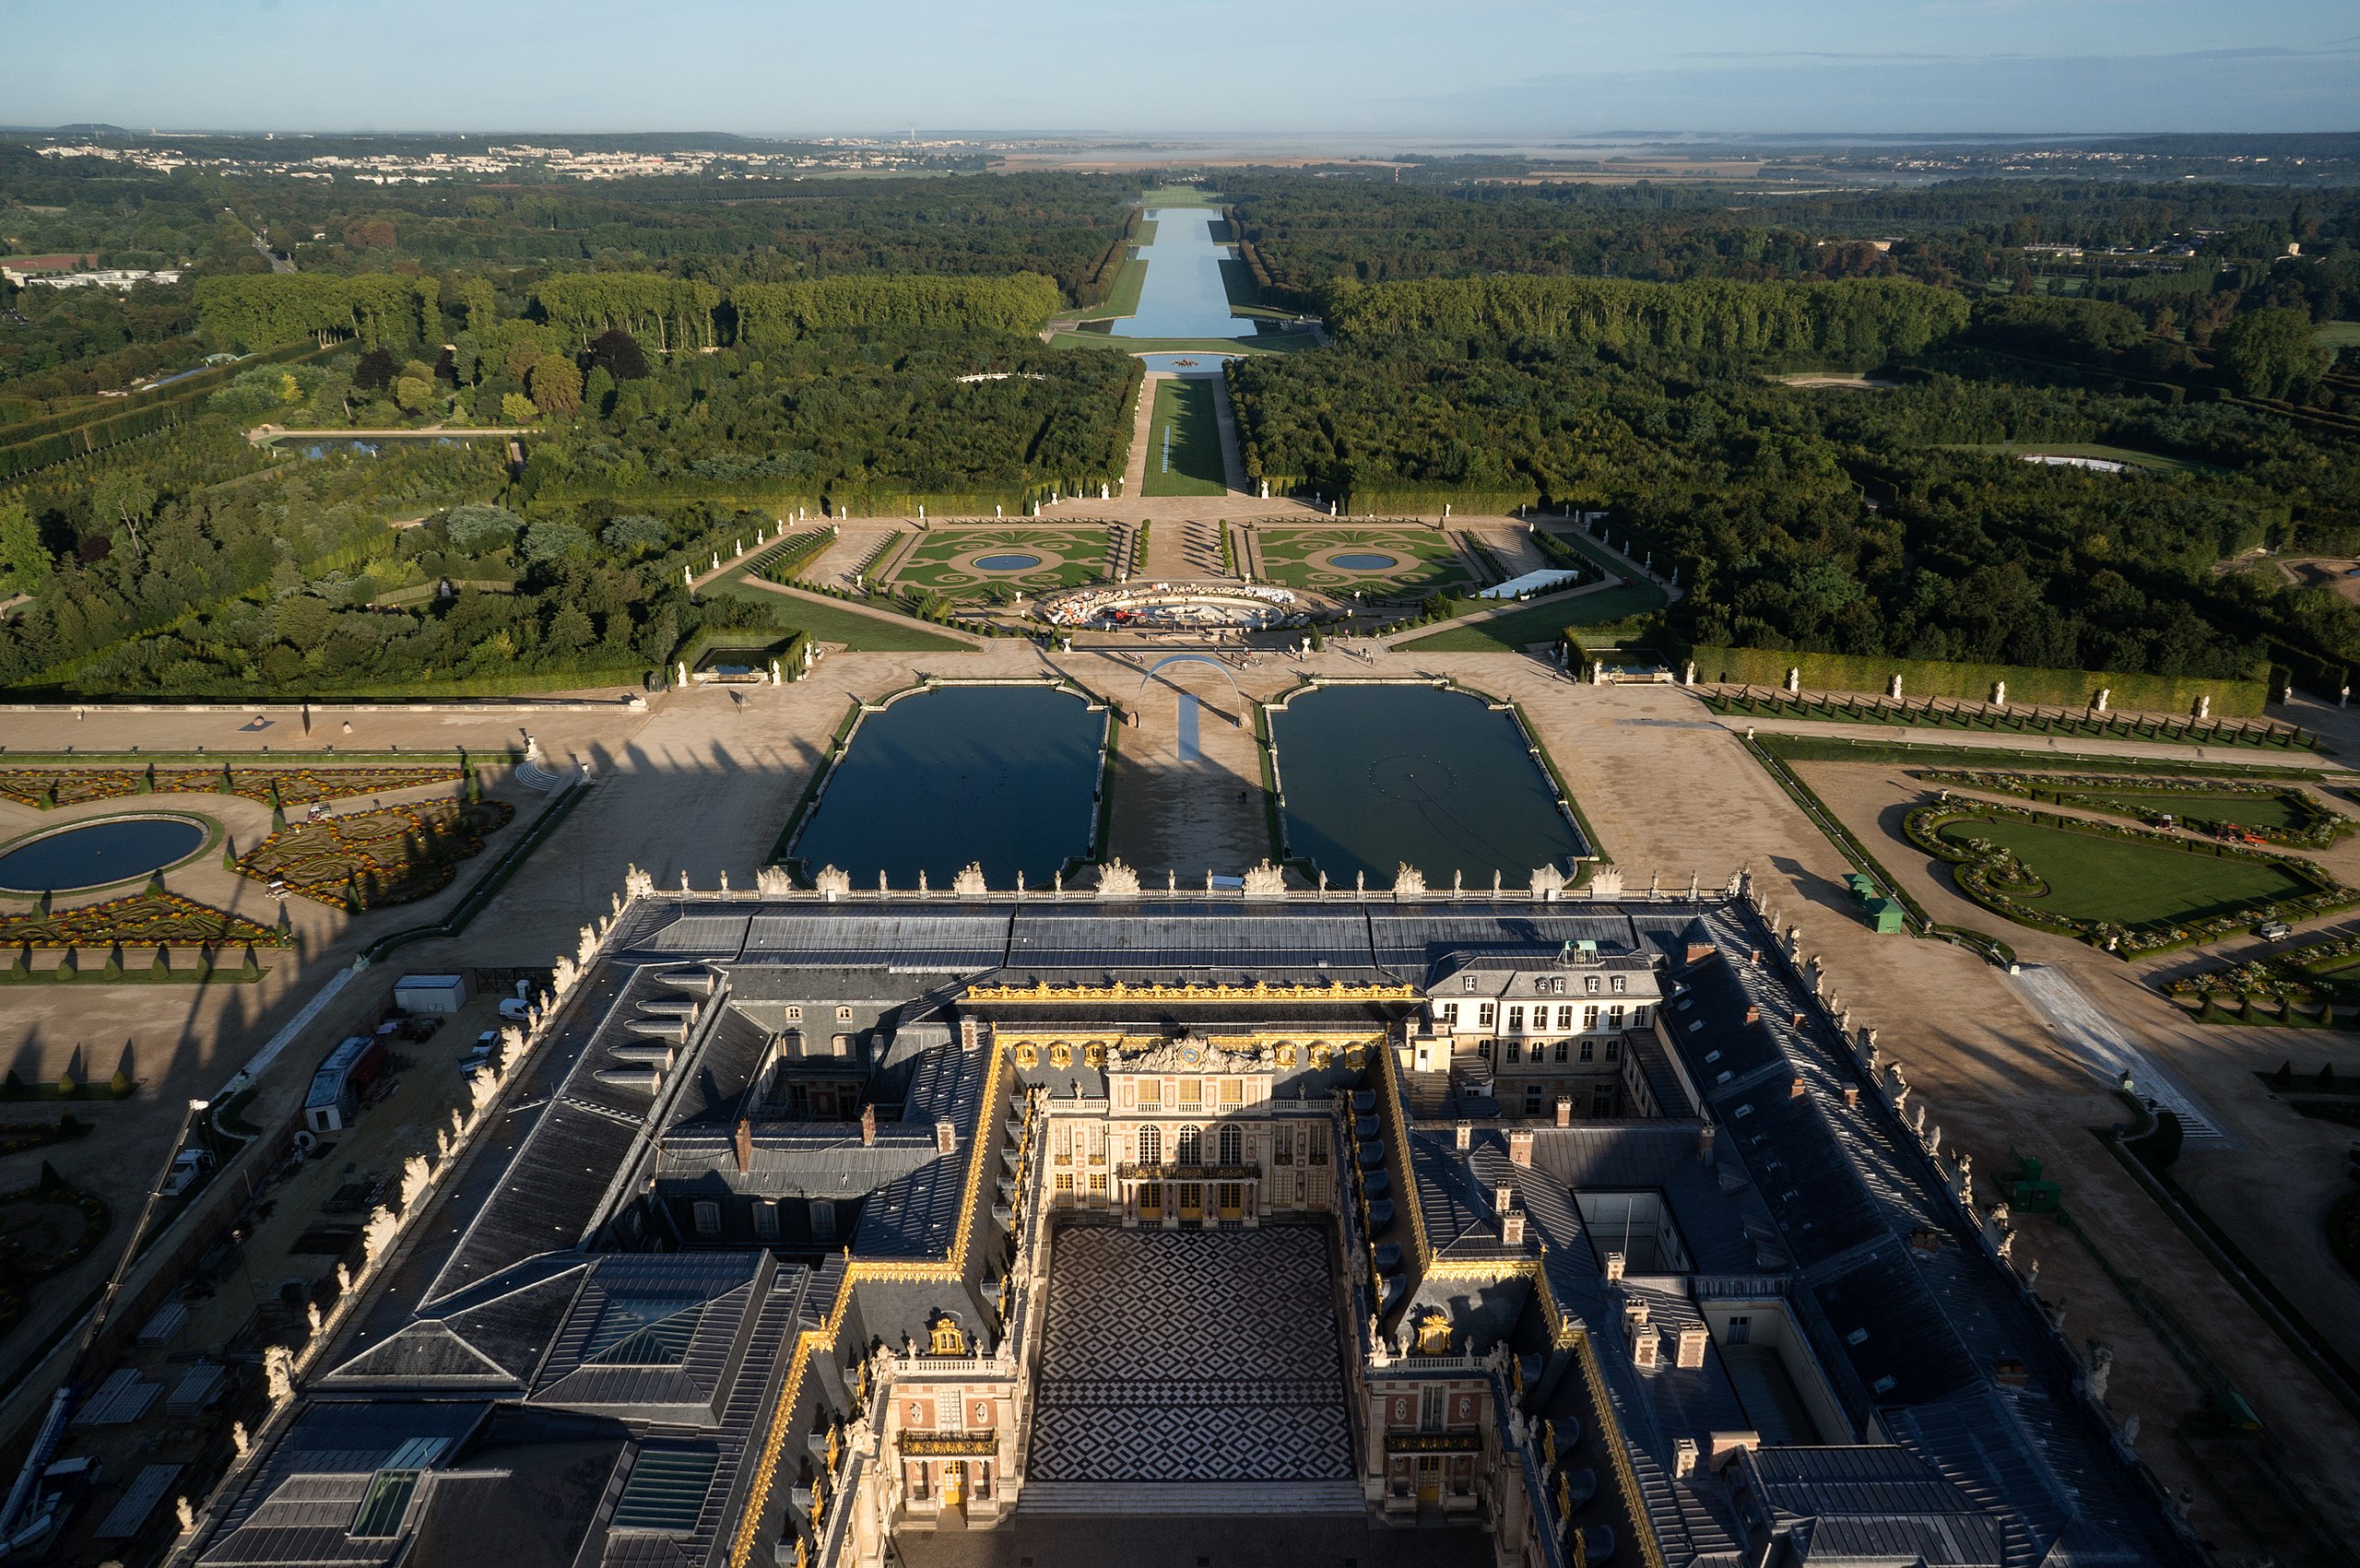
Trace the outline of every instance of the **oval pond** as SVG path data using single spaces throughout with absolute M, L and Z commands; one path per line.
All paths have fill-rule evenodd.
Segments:
M 173 864 L 201 849 L 207 832 L 198 822 L 171 818 L 110 819 L 54 832 L 30 842 L 0 856 L 0 889 L 18 893 L 88 888 L 135 878 Z
M 1339 569 L 1350 571 L 1384 571 L 1398 566 L 1400 562 L 1397 557 L 1375 552 L 1349 552 L 1331 555 L 1328 559 L 1329 564 Z
M 978 570 L 993 572 L 1022 572 L 1039 567 L 1044 560 L 1040 556 L 1023 553 L 1000 553 L 977 557 L 972 563 Z

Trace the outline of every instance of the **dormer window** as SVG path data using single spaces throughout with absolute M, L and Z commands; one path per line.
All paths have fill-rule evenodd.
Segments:
M 854 1017 L 852 1008 L 848 1006 L 838 1006 L 835 1010 L 836 1019 L 840 1021 L 848 1021 Z
M 790 1021 L 799 1021 L 803 1015 L 803 1010 L 800 1005 L 790 1005 L 785 1008 L 785 1018 Z
M 1462 984 L 1464 992 L 1472 993 L 1478 989 L 1478 976 L 1471 973 L 1463 976 Z
M 1626 977 L 1618 973 L 1611 980 L 1611 991 L 1616 994 L 1623 994 L 1626 989 Z
M 1585 994 L 1595 995 L 1599 991 L 1599 977 L 1593 974 L 1585 977 Z
M 966 1352 L 965 1338 L 956 1321 L 946 1315 L 936 1319 L 931 1329 L 929 1342 L 929 1353 L 938 1356 L 963 1356 Z

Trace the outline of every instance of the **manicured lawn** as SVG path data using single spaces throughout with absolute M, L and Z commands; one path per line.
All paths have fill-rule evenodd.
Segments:
M 2313 341 L 2323 347 L 2339 349 L 2349 347 L 2360 347 L 2360 321 L 2336 321 L 2321 324 L 2314 329 Z
M 2012 851 L 2049 887 L 2046 894 L 2024 902 L 2059 917 L 2138 926 L 2192 919 L 2299 894 L 2310 889 L 2295 875 L 2265 862 L 2074 831 L 2016 819 L 1976 818 L 1943 825 L 1941 836 L 1959 843 L 1979 837 Z
M 2142 792 L 2116 796 L 2089 791 L 2077 793 L 2084 797 L 2074 802 L 2131 817 L 2165 813 L 2185 819 L 2234 823 L 2251 828 L 2296 829 L 2307 819 L 2284 796 L 2236 793 L 2159 793 Z
M 1099 321 L 1127 317 L 1137 313 L 1148 266 L 1146 262 L 1134 257 L 1122 263 L 1115 287 L 1106 301 L 1085 312 L 1078 319 L 1083 321 Z
M 1004 584 L 1031 595 L 1103 579 L 1109 539 L 1104 527 L 1047 527 L 1015 525 L 1006 528 L 963 528 L 941 530 L 922 538 L 893 569 L 891 581 L 897 586 L 914 586 L 942 592 L 958 598 L 976 598 L 988 584 Z M 970 570 L 968 563 L 978 555 L 1031 555 L 1040 558 L 1041 566 L 1018 572 Z
M 1209 378 L 1183 377 L 1157 383 L 1142 493 L 1146 496 L 1221 496 L 1228 492 L 1217 420 L 1215 389 Z
M 1184 185 L 1159 187 L 1143 192 L 1140 203 L 1144 208 L 1218 206 L 1220 201 L 1218 194 L 1208 193 L 1197 187 Z
M 1408 641 L 1397 646 L 1436 653 L 1516 651 L 1535 643 L 1551 643 L 1566 627 L 1590 628 L 1615 623 L 1660 607 L 1664 596 L 1656 589 L 1645 585 L 1609 588 L 1566 599 L 1543 599 L 1525 608 L 1490 619 L 1446 627 L 1433 633 Z
M 1289 586 L 1348 594 L 1357 590 L 1386 595 L 1419 595 L 1467 586 L 1471 581 L 1462 557 L 1441 530 L 1402 526 L 1361 525 L 1340 523 L 1327 526 L 1264 527 L 1257 534 L 1265 573 L 1269 579 Z M 1373 575 L 1331 568 L 1327 560 L 1337 551 L 1377 553 L 1396 558 L 1400 566 Z
M 913 619 L 885 619 L 849 609 L 741 584 L 734 584 L 726 591 L 766 607 L 773 615 L 780 632 L 799 629 L 820 642 L 841 644 L 856 651 L 931 652 L 963 650 L 971 644 L 932 631 Z

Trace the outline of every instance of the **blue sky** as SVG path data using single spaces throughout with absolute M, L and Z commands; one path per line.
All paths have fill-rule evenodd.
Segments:
M 1556 136 L 1607 134 L 2360 130 L 2360 6 L 2341 0 L 1663 0 L 1533 4 L 1519 0 L 584 0 L 526 6 L 478 0 L 0 0 L 0 123 L 34 125 L 98 119 L 136 127 L 326 130 L 726 130 L 755 134 L 1027 132 Z

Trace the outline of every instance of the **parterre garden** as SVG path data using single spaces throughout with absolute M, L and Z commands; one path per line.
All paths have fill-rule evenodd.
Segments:
M 2291 847 L 2325 848 L 2360 825 L 2360 820 L 2331 809 L 2291 783 L 2077 774 L 2049 774 L 1974 770 L 1930 770 L 1912 775 L 1931 785 L 2000 793 L 2136 819 L 2154 827 L 2170 825 L 2230 839 L 2256 839 Z
M 0 796 L 42 809 L 96 800 L 148 794 L 192 793 L 232 795 L 277 808 L 460 781 L 466 774 L 457 763 L 386 766 L 166 766 L 124 764 L 106 766 L 19 766 L 0 768 Z
M 1414 523 L 1396 525 L 1339 524 L 1327 526 L 1262 526 L 1256 532 L 1265 577 L 1282 585 L 1348 594 L 1359 590 L 1387 596 L 1417 596 L 1472 586 L 1474 580 L 1457 548 L 1444 531 Z M 1398 564 L 1382 569 L 1356 570 L 1328 564 L 1338 554 L 1384 555 Z
M 892 569 L 891 582 L 898 588 L 915 589 L 956 599 L 979 597 L 997 587 L 1035 595 L 1105 578 L 1109 536 L 1104 525 L 1067 526 L 952 527 L 931 532 L 912 548 Z M 1038 564 L 1019 570 L 977 569 L 974 563 L 979 557 L 1035 557 Z
M 103 949 L 117 945 L 147 947 L 224 945 L 282 945 L 290 939 L 285 933 L 152 885 L 145 891 L 86 905 L 53 910 L 42 901 L 27 912 L 0 914 L 0 945 L 16 950 L 20 963 L 23 949 Z
M 2138 828 L 2060 817 L 2008 805 L 1945 798 L 1919 806 L 1905 818 L 1904 831 L 1916 847 L 1951 865 L 1957 888 L 1974 902 L 2019 924 L 2085 939 L 2126 959 L 2214 940 L 2271 918 L 2298 920 L 2360 902 L 2360 890 L 2345 888 L 2307 862 L 2224 843 L 2205 843 Z
M 235 861 L 235 868 L 246 876 L 268 882 L 284 882 L 288 890 L 353 913 L 428 897 L 450 884 L 456 862 L 481 852 L 486 835 L 511 821 L 514 808 L 501 801 L 432 801 L 338 816 L 282 827 Z

